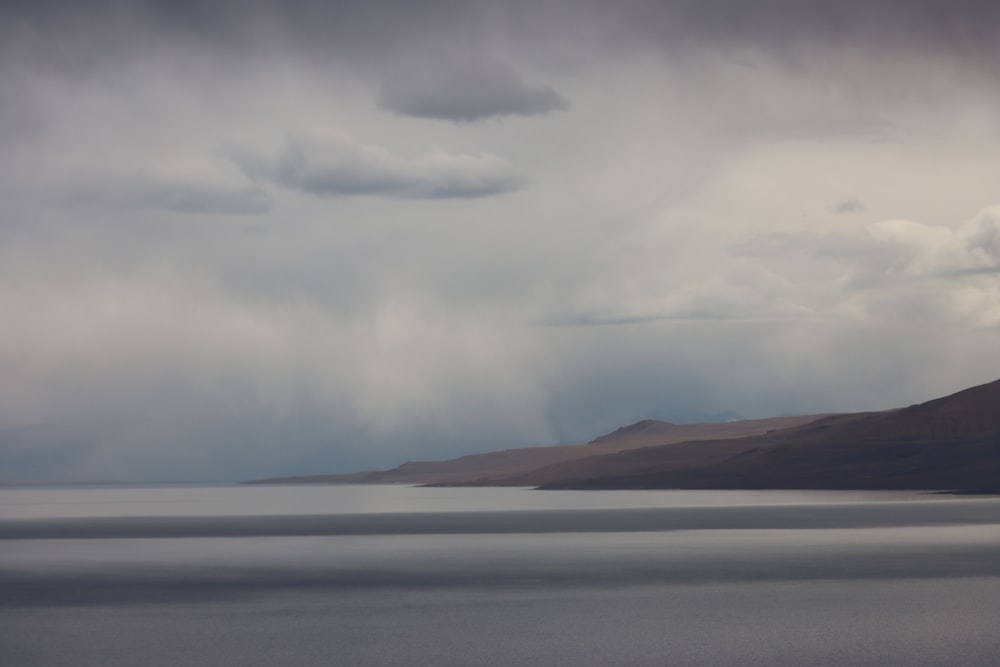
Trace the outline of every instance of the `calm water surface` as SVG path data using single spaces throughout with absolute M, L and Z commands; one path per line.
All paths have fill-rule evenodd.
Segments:
M 549 492 L 515 488 L 424 488 L 401 485 L 284 485 L 101 487 L 32 487 L 0 489 L 0 519 L 72 517 L 179 516 L 239 516 L 439 512 L 471 512 L 525 510 L 573 510 L 705 506 L 825 504 L 896 500 L 935 500 L 935 496 L 896 492 L 753 491 L 568 491 Z
M 338 665 L 869 665 L 994 667 L 1000 663 L 1000 499 L 889 493 L 757 492 L 538 492 L 516 489 L 423 489 L 399 486 L 126 487 L 0 489 L 0 664 L 13 666 Z

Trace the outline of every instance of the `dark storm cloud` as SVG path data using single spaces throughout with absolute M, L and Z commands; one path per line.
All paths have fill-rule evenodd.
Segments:
M 597 1 L 506 2 L 431 0 L 421 2 L 341 0 L 337 2 L 257 0 L 192 0 L 129 2 L 107 0 L 81 4 L 63 0 L 7 1 L 0 11 L 10 29 L 28 38 L 52 31 L 80 37 L 78 42 L 55 46 L 55 54 L 78 50 L 90 35 L 94 54 L 114 46 L 96 39 L 141 24 L 170 40 L 181 36 L 227 48 L 238 45 L 268 48 L 276 39 L 292 38 L 299 46 L 372 56 L 381 49 L 401 54 L 417 45 L 432 50 L 444 43 L 487 48 L 497 43 L 496 37 L 522 37 L 532 43 L 545 37 L 557 41 L 593 39 L 595 33 L 580 29 L 588 24 L 604 26 L 612 35 L 661 41 L 663 46 L 755 43 L 759 45 L 808 45 L 811 41 L 842 45 L 859 40 L 892 46 L 908 41 L 916 46 L 947 46 L 966 53 L 997 52 L 995 30 L 1000 8 L 990 0 L 843 0 L 836 3 L 814 0 L 625 0 L 612 5 Z
M 487 118 L 512 115 L 539 115 L 568 108 L 568 102 L 549 86 L 531 86 L 522 81 L 514 72 L 497 65 L 472 67 L 459 63 L 445 63 L 421 69 L 412 69 L 387 80 L 383 85 L 379 99 L 379 106 L 385 110 L 408 116 L 470 122 Z
M 820 81 L 850 81 L 868 68 L 858 56 L 913 57 L 914 77 L 928 59 L 938 58 L 961 79 L 996 78 L 995 61 L 1000 55 L 1000 4 L 983 0 L 745 0 L 629 0 L 612 4 L 594 1 L 556 1 L 539 3 L 432 0 L 416 3 L 398 1 L 282 2 L 266 0 L 205 2 L 197 0 L 77 3 L 43 0 L 7 3 L 0 11 L 5 57 L 32 68 L 54 68 L 76 74 L 106 65 L 125 66 L 138 55 L 194 51 L 237 66 L 270 57 L 353 68 L 373 84 L 376 104 L 396 114 L 463 121 L 506 115 L 538 115 L 568 108 L 567 99 L 548 83 L 550 74 L 578 61 L 597 63 L 650 47 L 695 69 L 706 56 L 752 66 L 754 57 L 764 56 L 801 75 Z M 908 79 L 855 81 L 858 93 L 906 97 L 912 90 Z
M 327 197 L 365 195 L 404 198 L 475 198 L 507 193 L 521 188 L 525 182 L 508 165 L 498 158 L 487 155 L 456 155 L 440 151 L 413 158 L 403 158 L 377 146 L 352 144 L 342 140 L 314 140 L 295 138 L 286 140 L 285 145 L 274 154 L 264 155 L 235 150 L 234 158 L 250 177 L 274 183 L 291 190 Z
M 846 0 L 839 2 L 826 2 L 822 0 L 722 0 L 718 1 L 678 0 L 663 2 L 648 0 L 614 5 L 618 20 L 635 34 L 658 41 L 667 49 L 673 44 L 718 46 L 728 44 L 736 47 L 753 46 L 803 54 L 807 48 L 818 45 L 850 48 L 862 42 L 879 49 L 910 45 L 916 48 L 945 48 L 968 54 L 998 52 L 995 29 L 1000 16 L 1000 7 L 988 0 Z

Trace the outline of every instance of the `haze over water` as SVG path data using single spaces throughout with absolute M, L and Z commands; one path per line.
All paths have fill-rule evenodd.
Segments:
M 1000 498 L 961 498 L 896 493 L 754 492 L 536 492 L 517 489 L 425 489 L 395 486 L 29 488 L 0 490 L 0 663 L 26 666 L 227 665 L 666 665 L 941 665 L 994 666 L 1000 649 Z

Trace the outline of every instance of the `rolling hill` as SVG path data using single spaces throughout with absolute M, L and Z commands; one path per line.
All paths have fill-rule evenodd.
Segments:
M 545 488 L 703 488 L 726 489 L 910 489 L 1000 493 L 1000 380 L 907 408 L 881 412 L 834 415 L 779 432 L 736 440 L 681 443 L 613 454 L 581 461 L 576 465 L 551 466 L 507 483 L 527 483 Z
M 272 478 L 250 482 L 255 484 L 322 483 L 408 483 L 412 484 L 453 483 L 484 485 L 500 479 L 548 466 L 621 451 L 692 440 L 717 440 L 739 438 L 804 424 L 823 415 L 808 415 L 716 423 L 688 424 L 681 425 L 655 420 L 644 420 L 599 437 L 587 444 L 531 447 L 468 455 L 444 461 L 424 461 L 408 462 L 389 470 L 342 474 L 327 474 Z
M 933 490 L 973 493 L 1000 493 L 1000 380 L 909 407 L 878 412 L 814 415 L 710 424 L 679 425 L 652 420 L 636 422 L 585 444 L 516 449 L 465 456 L 446 461 L 409 462 L 390 470 L 340 475 L 321 475 L 261 480 L 253 483 L 403 483 L 454 486 L 528 486 L 552 489 L 672 488 L 677 489 L 858 489 Z

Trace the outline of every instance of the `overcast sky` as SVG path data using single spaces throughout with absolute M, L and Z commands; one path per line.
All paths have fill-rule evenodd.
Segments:
M 6 2 L 0 12 L 0 466 L 6 479 L 225 479 L 356 470 L 512 446 L 581 442 L 643 417 L 682 421 L 887 408 L 918 402 L 1000 377 L 1000 4 L 984 0 L 780 0 L 314 2 Z

